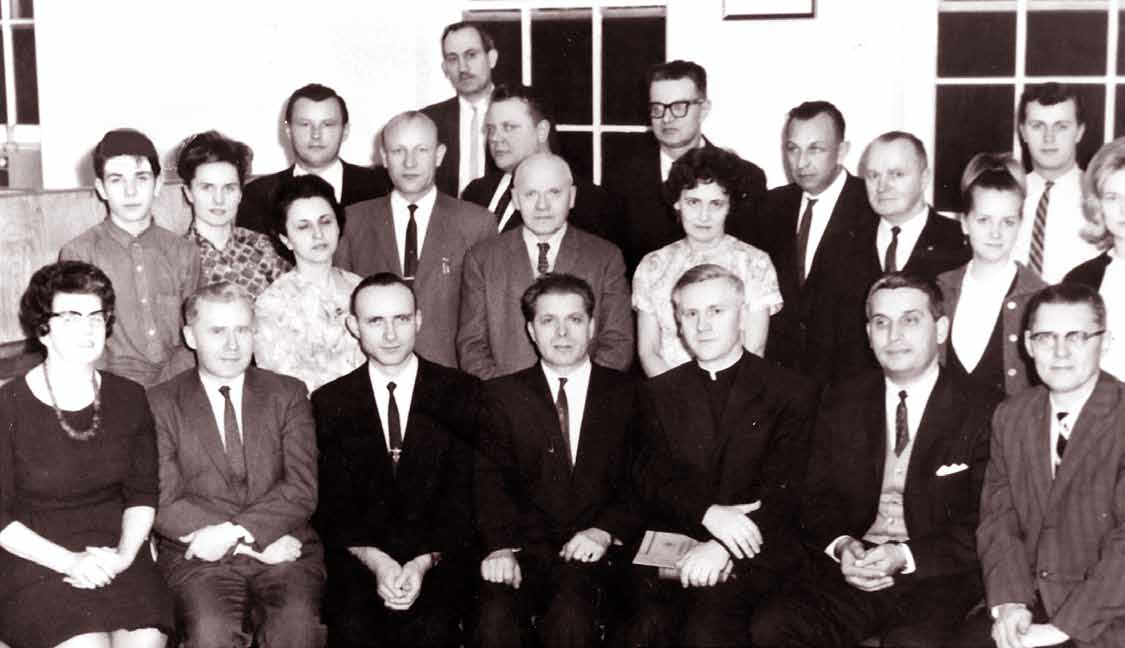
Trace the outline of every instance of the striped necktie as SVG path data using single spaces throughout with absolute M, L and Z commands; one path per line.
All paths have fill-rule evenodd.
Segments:
M 1055 182 L 1047 181 L 1043 192 L 1037 206 L 1029 255 L 1029 262 L 1032 268 L 1037 273 L 1042 274 L 1045 254 L 1045 228 L 1049 203 L 1049 193 Z

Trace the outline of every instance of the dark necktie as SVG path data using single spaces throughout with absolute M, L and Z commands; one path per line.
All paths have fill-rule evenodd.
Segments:
M 884 259 L 884 272 L 888 273 L 897 271 L 897 252 L 899 236 L 901 229 L 898 225 L 891 228 L 892 234 L 892 239 L 886 251 Z
M 1038 273 L 1042 274 L 1045 255 L 1045 228 L 1049 203 L 1049 193 L 1055 182 L 1047 181 L 1043 192 L 1037 206 L 1029 254 L 1029 262 L 1032 268 Z
M 399 411 L 394 394 L 396 386 L 395 382 L 388 382 L 387 387 L 389 393 L 387 418 L 388 420 L 388 432 L 390 447 L 390 451 L 393 464 L 396 469 L 402 452 L 402 438 Z
M 814 206 L 818 199 L 810 198 L 803 213 L 798 229 L 797 238 L 797 251 L 798 273 L 799 282 L 802 286 L 806 279 L 806 258 Z
M 407 225 L 404 249 L 404 261 L 403 266 L 404 274 L 404 278 L 413 279 L 417 270 L 418 258 L 417 224 L 415 218 L 415 214 L 418 207 L 416 204 L 408 204 L 409 216 L 409 220 Z
M 900 456 L 905 449 L 909 441 L 909 430 L 906 401 L 907 393 L 904 389 L 898 395 L 900 400 L 896 409 L 895 422 L 895 443 L 894 452 L 896 457 Z
M 573 456 L 571 450 L 571 446 L 569 432 L 569 412 L 568 401 L 565 389 L 567 378 L 560 376 L 558 393 L 556 401 L 556 408 L 563 441 L 563 451 L 565 452 L 568 465 L 573 470 Z
M 1068 416 L 1068 412 L 1057 412 L 1056 417 L 1058 422 L 1059 432 L 1056 443 L 1056 451 L 1058 458 L 1058 462 L 1061 463 L 1068 443 L 1068 439 L 1070 432 L 1070 426 L 1063 420 Z
M 545 242 L 539 242 L 538 247 L 539 253 L 537 267 L 538 274 L 542 275 L 548 273 L 550 269 L 549 266 L 548 256 L 547 256 L 550 245 Z
M 240 433 L 234 406 L 230 396 L 230 386 L 223 386 L 218 388 L 224 399 L 224 427 L 223 434 L 228 463 L 233 475 L 238 482 L 245 483 L 247 476 L 247 472 L 243 442 Z
M 511 195 L 512 187 L 510 182 L 509 185 L 502 195 L 501 195 L 494 211 L 497 218 L 497 223 L 503 222 L 504 214 L 511 201 Z

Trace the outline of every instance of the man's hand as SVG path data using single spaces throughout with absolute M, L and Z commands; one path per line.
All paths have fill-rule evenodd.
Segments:
M 731 557 L 726 548 L 716 540 L 710 540 L 694 547 L 677 562 L 680 572 L 680 580 L 683 587 L 711 587 L 725 580 L 732 565 Z
M 404 564 L 392 586 L 398 593 L 396 598 L 385 601 L 385 606 L 393 610 L 406 611 L 412 606 L 420 594 L 425 575 L 434 563 L 430 554 L 423 554 Z
M 840 560 L 841 572 L 848 584 L 863 591 L 872 592 L 884 589 L 893 585 L 894 581 L 892 577 L 884 575 L 880 570 L 860 565 L 859 562 L 864 559 L 867 553 L 861 542 L 853 538 L 848 537 L 839 541 L 835 549 Z
M 243 536 L 243 530 L 227 521 L 221 524 L 206 526 L 180 538 L 181 542 L 190 543 L 185 553 L 185 559 L 198 558 L 205 561 L 214 562 L 224 557 Z
M 879 570 L 883 576 L 892 576 L 899 573 L 906 568 L 907 564 L 905 549 L 899 544 L 891 543 L 886 543 L 868 550 L 864 556 L 858 559 L 854 564 L 858 567 L 865 567 Z
M 492 551 L 481 563 L 481 574 L 483 579 L 488 582 L 504 584 L 518 590 L 522 581 L 522 576 L 519 564 L 512 549 L 505 548 Z
M 612 537 L 607 531 L 594 527 L 576 533 L 560 550 L 559 555 L 566 562 L 574 561 L 592 563 L 601 559 L 612 542 Z
M 758 510 L 761 506 L 760 502 L 756 501 L 751 503 L 732 506 L 712 505 L 707 509 L 702 520 L 703 526 L 726 547 L 731 556 L 740 559 L 753 557 L 760 552 L 763 539 L 760 531 L 757 526 L 746 514 Z
M 272 565 L 295 561 L 301 556 L 302 542 L 289 535 L 284 535 L 273 542 L 260 553 L 248 548 L 238 547 L 235 553 L 243 553 L 264 563 Z
M 997 616 L 992 628 L 991 635 L 998 648 L 1024 648 L 1023 636 L 1030 630 L 1032 618 L 1031 612 L 1025 605 L 1016 603 L 1008 603 L 998 606 Z
M 73 559 L 65 572 L 64 582 L 79 589 L 93 589 L 103 587 L 109 584 L 117 574 L 106 566 L 104 558 L 97 556 L 92 551 L 88 550 L 83 552 L 73 553 Z

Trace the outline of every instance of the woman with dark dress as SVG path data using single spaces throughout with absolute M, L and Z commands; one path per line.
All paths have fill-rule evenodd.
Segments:
M 109 280 L 99 268 L 83 262 L 66 261 L 43 267 L 35 273 L 20 302 L 19 317 L 26 334 L 46 348 L 46 361 L 0 389 L 0 640 L 15 648 L 158 648 L 164 646 L 174 620 L 170 595 L 152 560 L 147 544 L 158 498 L 157 457 L 153 424 L 142 386 L 95 368 L 113 324 L 114 294 Z
M 1046 285 L 1034 271 L 1011 258 L 1022 217 L 1022 207 L 1026 194 L 1026 178 L 1022 167 L 1011 155 L 982 153 L 973 157 L 963 172 L 961 186 L 964 213 L 961 225 L 969 240 L 974 256 L 966 265 L 939 275 L 937 280 L 944 297 L 945 312 L 951 321 L 949 338 L 943 349 L 946 367 L 1011 395 L 1034 383 L 1034 370 L 1024 347 L 1022 331 L 1026 304 L 1032 295 Z

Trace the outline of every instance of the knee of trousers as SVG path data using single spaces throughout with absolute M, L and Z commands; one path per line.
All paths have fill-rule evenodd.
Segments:
M 250 646 L 252 636 L 244 631 L 242 619 L 216 614 L 204 614 L 185 621 L 183 629 L 185 635 L 184 648 L 204 648 L 233 647 L 244 648 Z

